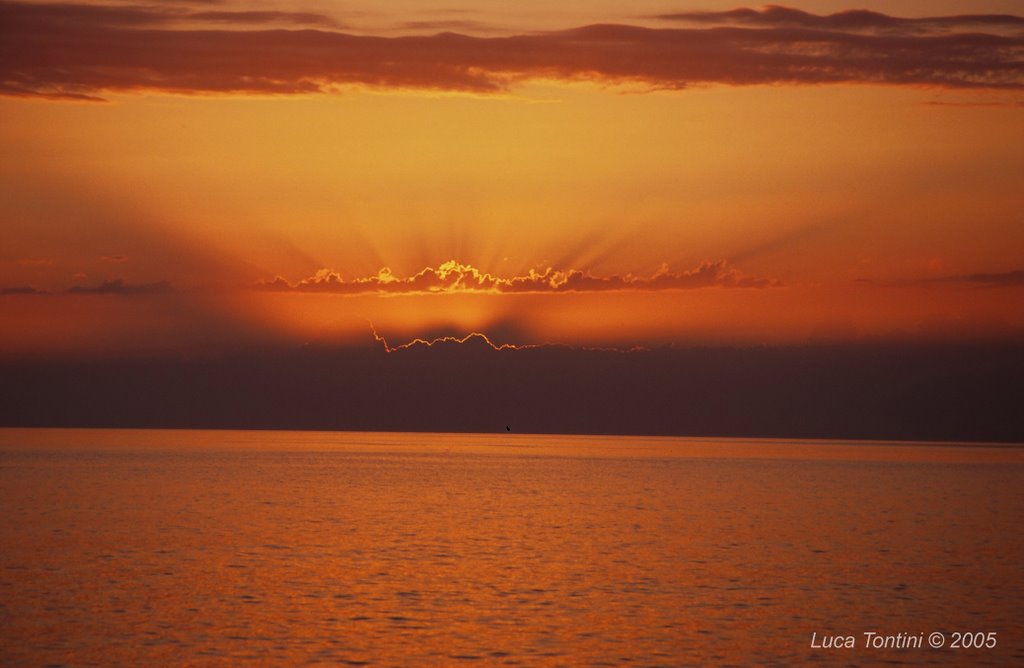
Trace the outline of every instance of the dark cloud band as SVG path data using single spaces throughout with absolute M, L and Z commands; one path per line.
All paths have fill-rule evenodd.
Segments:
M 740 25 L 758 27 L 795 27 L 842 31 L 865 31 L 916 34 L 925 32 L 974 31 L 980 29 L 1002 31 L 1024 31 L 1024 17 L 1002 14 L 978 14 L 908 18 L 890 16 L 882 13 L 862 9 L 848 10 L 826 15 L 818 15 L 793 8 L 775 5 L 770 5 L 759 10 L 744 8 L 720 12 L 696 11 L 662 14 L 655 17 L 665 20 L 707 25 Z
M 945 17 L 941 34 L 906 30 L 866 33 L 848 17 L 804 15 L 802 20 L 768 20 L 769 14 L 738 14 L 730 24 L 664 29 L 617 25 L 593 25 L 571 30 L 500 37 L 473 37 L 451 33 L 387 38 L 343 33 L 316 23 L 322 29 L 267 29 L 269 24 L 315 23 L 326 17 L 268 12 L 194 12 L 187 17 L 204 28 L 170 26 L 167 11 L 141 7 L 128 8 L 0 2 L 0 94 L 89 100 L 110 92 L 157 91 L 192 94 L 304 94 L 329 92 L 348 85 L 479 92 L 501 92 L 530 79 L 583 80 L 673 88 L 706 85 L 869 83 L 964 88 L 1020 89 L 1024 84 L 1024 36 L 985 27 L 1019 21 L 1018 17 L 994 17 L 984 24 L 977 16 Z M 868 19 L 878 22 L 892 17 L 872 14 Z M 226 20 L 246 25 L 224 27 Z
M 73 286 L 66 291 L 70 294 L 126 295 L 131 296 L 166 294 L 175 291 L 172 285 L 165 281 L 138 284 L 128 283 L 121 279 L 113 280 L 105 281 L 96 286 L 91 287 L 83 286 Z
M 984 272 L 932 277 L 883 280 L 859 279 L 858 283 L 865 286 L 884 287 L 933 287 L 938 286 L 1008 288 L 1015 288 L 1024 287 L 1024 270 L 1013 270 L 1004 272 Z

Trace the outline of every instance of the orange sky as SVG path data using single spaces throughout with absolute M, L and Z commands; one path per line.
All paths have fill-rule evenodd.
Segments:
M 5 58 L 0 70 L 0 341 L 6 352 L 137 349 L 259 341 L 355 341 L 369 338 L 368 319 L 395 339 L 485 331 L 497 342 L 605 345 L 787 342 L 824 340 L 1019 337 L 1024 322 L 1024 18 L 975 15 L 1013 13 L 1013 2 L 874 2 L 885 14 L 825 16 L 849 8 L 841 3 L 813 3 L 814 14 L 775 10 L 700 15 L 739 7 L 721 2 L 565 3 L 556 12 L 537 2 L 512 13 L 503 3 L 351 5 L 229 1 L 210 14 L 192 3 L 3 3 Z M 452 259 L 464 268 L 440 275 Z

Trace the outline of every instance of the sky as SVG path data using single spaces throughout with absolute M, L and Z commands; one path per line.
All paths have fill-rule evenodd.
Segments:
M 393 345 L 480 333 L 497 345 L 602 347 L 795 345 L 813 342 L 1014 340 L 1024 333 L 1024 11 L 1017 1 L 798 2 L 765 7 L 715 1 L 569 2 L 295 2 L 248 0 L 56 3 L 3 0 L 0 14 L 0 343 L 7 357 L 147 353 L 251 345 L 366 344 L 377 332 Z

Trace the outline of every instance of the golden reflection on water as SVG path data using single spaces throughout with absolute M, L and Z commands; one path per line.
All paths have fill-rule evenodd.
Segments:
M 1019 447 L 498 435 L 58 430 L 0 430 L 0 617 L 3 623 L 0 664 L 231 664 L 247 659 L 276 664 L 309 663 L 395 665 L 656 665 L 898 661 L 1002 665 L 1023 659 L 1020 572 L 1024 458 Z M 844 650 L 811 650 L 811 632 L 860 634 L 870 629 L 886 633 L 960 630 L 997 631 L 1002 643 L 994 650 Z

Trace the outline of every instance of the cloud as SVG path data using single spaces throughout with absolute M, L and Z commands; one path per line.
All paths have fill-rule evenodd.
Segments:
M 51 267 L 57 263 L 51 258 L 24 258 L 17 260 L 17 265 L 26 266 Z
M 451 260 L 435 268 L 428 267 L 410 276 L 397 276 L 386 266 L 375 275 L 347 280 L 336 270 L 321 269 L 314 275 L 293 283 L 279 276 L 270 281 L 261 281 L 252 286 L 259 290 L 289 292 L 350 294 L 384 293 L 389 294 L 494 293 L 550 293 L 624 291 L 659 291 L 714 287 L 737 288 L 769 288 L 783 285 L 778 279 L 750 276 L 731 266 L 724 260 L 704 262 L 694 269 L 674 273 L 664 264 L 651 275 L 639 276 L 634 274 L 598 276 L 579 270 L 557 270 L 550 267 L 542 271 L 532 270 L 521 276 L 501 277 L 480 270 L 470 265 Z M 157 295 L 208 289 L 202 287 L 180 290 L 167 281 L 129 283 L 122 279 L 111 279 L 94 286 L 77 285 L 67 289 L 65 293 L 76 295 Z M 4 288 L 4 294 L 50 294 L 33 288 Z
M 1024 287 L 1024 269 L 1003 272 L 986 272 L 954 275 L 934 277 L 885 280 L 859 279 L 858 284 L 882 287 L 919 287 L 945 285 L 949 285 L 969 287 Z
M 65 28 L 97 29 L 104 27 L 127 27 L 131 28 L 203 23 L 221 24 L 226 23 L 251 25 L 272 24 L 313 25 L 336 28 L 341 26 L 332 18 L 323 14 L 307 12 L 267 11 L 195 10 L 172 6 L 118 5 L 49 3 L 0 2 L 5 18 L 24 27 L 47 30 L 57 26 Z
M 629 353 L 644 352 L 652 349 L 642 345 L 629 345 L 624 347 L 604 346 L 576 346 L 564 344 L 548 343 L 533 344 L 529 343 L 495 343 L 493 336 L 480 332 L 472 332 L 463 336 L 450 335 L 428 338 L 418 337 L 401 344 L 392 344 L 370 323 L 373 340 L 388 354 L 406 350 L 443 349 L 458 350 L 499 351 L 554 350 L 596 352 Z
M 826 15 L 818 15 L 797 9 L 775 5 L 769 5 L 759 10 L 744 8 L 727 11 L 696 11 L 661 14 L 655 17 L 665 20 L 714 25 L 740 25 L 766 28 L 781 27 L 792 27 L 839 31 L 879 31 L 908 33 L 962 31 L 982 29 L 1019 31 L 1024 29 L 1024 17 L 1002 14 L 979 14 L 908 18 L 896 17 L 868 10 L 848 10 Z
M 278 23 L 282 24 L 313 25 L 329 27 L 342 27 L 339 23 L 332 18 L 323 14 L 308 12 L 262 11 L 206 11 L 202 12 L 190 12 L 182 15 L 183 20 L 219 23 L 264 24 Z
M 322 269 L 313 276 L 291 284 L 282 277 L 258 283 L 256 288 L 268 290 L 348 294 L 371 293 L 446 293 L 469 292 L 512 293 L 556 293 L 634 290 L 649 291 L 688 289 L 707 287 L 764 288 L 782 285 L 777 279 L 748 276 L 724 261 L 705 262 L 693 270 L 673 272 L 665 265 L 650 276 L 620 275 L 598 276 L 579 270 L 559 270 L 548 268 L 542 271 L 533 270 L 522 276 L 500 277 L 451 259 L 437 268 L 428 267 L 411 276 L 397 277 L 389 267 L 382 268 L 377 275 L 346 281 L 336 270 Z
M 272 12 L 192 12 L 140 6 L 106 6 L 0 2 L 0 94 L 68 99 L 96 99 L 109 92 L 157 91 L 192 94 L 304 94 L 332 92 L 346 85 L 498 93 L 530 79 L 582 80 L 673 89 L 712 84 L 738 85 L 860 83 L 958 88 L 1021 89 L 1024 85 L 1024 36 L 1004 33 L 1024 20 L 1019 17 L 965 15 L 931 20 L 944 28 L 940 35 L 909 30 L 867 32 L 851 24 L 888 24 L 921 28 L 920 20 L 861 13 L 819 16 L 782 8 L 709 15 L 689 14 L 688 20 L 712 24 L 666 30 L 622 25 L 593 25 L 569 30 L 482 38 L 456 34 L 387 37 L 347 34 L 334 29 L 266 30 L 267 23 L 309 23 L 319 15 Z M 231 25 L 194 30 L 186 21 L 220 23 L 233 14 Z
M 242 345 L 198 355 L 170 354 L 36 357 L 0 355 L 0 424 L 5 426 L 290 429 L 373 431 L 473 432 L 568 433 L 709 436 L 1024 442 L 1024 421 L 1020 420 L 1019 398 L 1024 369 L 1024 346 L 1020 340 L 956 344 L 880 343 L 851 345 L 666 348 L 628 353 L 548 347 L 494 354 L 481 342 L 395 355 L 364 347 L 335 349 Z M 1019 449 L 1006 450 L 1019 462 Z
M 124 295 L 129 296 L 135 296 L 161 294 L 168 294 L 174 291 L 173 287 L 166 281 L 162 281 L 149 283 L 133 284 L 126 283 L 123 279 L 107 280 L 94 287 L 78 286 L 71 287 L 66 291 L 70 294 Z
M 960 276 L 953 279 L 960 282 L 993 287 L 1015 287 L 1024 286 L 1024 270 L 1016 270 L 1012 271 L 999 273 L 977 273 Z
M 432 339 L 416 338 L 406 343 L 395 345 L 389 344 L 386 338 L 378 332 L 371 322 L 371 327 L 374 340 L 381 345 L 384 351 L 389 353 L 418 348 L 426 348 L 458 346 L 473 349 L 498 351 L 513 350 L 524 350 L 542 347 L 538 345 L 526 344 L 495 344 L 485 333 L 473 332 L 462 337 L 450 336 L 437 337 Z
M 466 19 L 444 19 L 440 20 L 432 20 L 410 21 L 403 23 L 400 27 L 405 30 L 416 31 L 456 31 L 479 32 L 490 32 L 496 30 L 493 25 L 474 20 Z
M 37 289 L 31 286 L 15 286 L 13 287 L 8 287 L 0 288 L 0 295 L 32 295 L 47 294 L 46 292 Z

